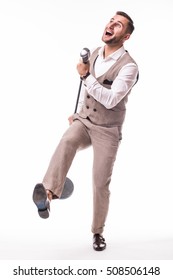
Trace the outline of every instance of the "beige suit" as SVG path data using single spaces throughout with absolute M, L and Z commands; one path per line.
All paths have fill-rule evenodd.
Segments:
M 109 187 L 114 164 L 121 136 L 122 125 L 125 117 L 126 108 L 125 105 L 127 101 L 128 95 L 118 103 L 118 105 L 111 109 L 107 109 L 86 92 L 85 93 L 84 105 L 79 113 L 74 115 L 74 121 L 64 134 L 51 160 L 43 181 L 44 186 L 51 191 L 58 197 L 61 195 L 65 179 L 72 162 L 77 151 L 88 147 L 92 145 L 93 149 L 93 212 L 92 233 L 102 233 L 103 231 L 108 211 L 110 194 Z M 122 57 L 103 75 L 97 79 L 99 83 L 110 89 L 112 81 L 116 78 L 120 69 L 126 64 L 131 62 L 135 63 L 128 53 L 127 53 Z M 98 54 L 98 48 L 92 55 L 90 59 L 91 69 L 91 73 L 94 77 L 94 68 L 92 67 Z

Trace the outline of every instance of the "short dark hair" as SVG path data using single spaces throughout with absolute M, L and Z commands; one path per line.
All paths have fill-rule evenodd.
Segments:
M 132 34 L 135 28 L 134 29 L 134 25 L 133 21 L 130 16 L 126 13 L 121 11 L 117 11 L 116 14 L 119 15 L 120 15 L 126 18 L 127 20 L 128 18 L 128 23 L 127 30 L 126 31 L 131 34 Z

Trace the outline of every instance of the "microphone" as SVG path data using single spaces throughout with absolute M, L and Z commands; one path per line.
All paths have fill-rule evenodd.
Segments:
M 82 59 L 83 63 L 85 63 L 85 64 L 89 61 L 90 55 L 90 50 L 87 48 L 83 48 L 81 52 L 80 51 L 80 55 Z

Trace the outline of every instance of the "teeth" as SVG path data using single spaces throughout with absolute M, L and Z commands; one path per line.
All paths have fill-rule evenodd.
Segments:
M 106 35 L 112 35 L 112 33 L 108 31 L 106 31 Z

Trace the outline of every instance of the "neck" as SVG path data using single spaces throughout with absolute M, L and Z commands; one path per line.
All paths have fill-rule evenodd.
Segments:
M 116 51 L 124 45 L 122 44 L 120 45 L 113 46 L 109 45 L 105 45 L 104 50 L 104 58 L 105 58 Z

